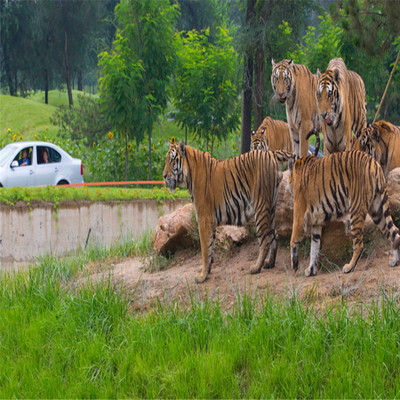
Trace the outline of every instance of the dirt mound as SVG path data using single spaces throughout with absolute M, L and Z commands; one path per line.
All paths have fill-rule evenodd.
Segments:
M 400 267 L 389 268 L 390 245 L 377 231 L 371 240 L 366 243 L 364 255 L 353 273 L 343 274 L 340 269 L 351 255 L 345 254 L 345 260 L 334 263 L 322 254 L 321 258 L 323 265 L 317 277 L 304 278 L 304 270 L 308 266 L 307 243 L 303 247 L 303 252 L 300 256 L 299 270 L 295 273 L 290 266 L 289 246 L 287 242 L 280 242 L 275 269 L 263 270 L 259 275 L 250 275 L 250 268 L 256 261 L 258 253 L 258 245 L 256 240 L 252 239 L 240 246 L 229 249 L 216 248 L 216 255 L 212 270 L 207 281 L 198 285 L 194 283 L 194 278 L 201 265 L 201 256 L 199 250 L 193 249 L 182 250 L 176 253 L 167 270 L 155 272 L 148 272 L 146 261 L 136 257 L 128 259 L 92 276 L 94 281 L 110 277 L 117 288 L 121 286 L 134 294 L 133 309 L 147 309 L 158 302 L 168 305 L 176 301 L 183 305 L 189 304 L 192 297 L 201 298 L 205 296 L 212 300 L 218 298 L 225 309 L 229 309 L 243 294 L 265 296 L 267 293 L 289 299 L 295 295 L 313 302 L 320 306 L 346 300 L 367 303 L 381 300 L 383 292 L 397 296 L 400 291 Z

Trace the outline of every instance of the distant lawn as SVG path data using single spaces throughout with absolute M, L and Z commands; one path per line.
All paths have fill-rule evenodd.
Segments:
M 18 134 L 18 130 L 25 141 L 33 139 L 34 135 L 40 132 L 45 132 L 46 137 L 53 138 L 57 136 L 58 128 L 50 123 L 50 117 L 56 110 L 56 106 L 41 104 L 39 102 L 24 98 L 5 95 L 0 95 L 0 141 L 7 142 L 11 141 L 14 134 Z M 11 128 L 11 135 L 6 131 Z
M 68 93 L 65 91 L 54 90 L 49 92 L 49 105 L 44 104 L 44 92 L 38 92 L 26 98 L 4 95 L 0 95 L 0 142 L 10 142 L 14 134 L 18 134 L 19 130 L 23 140 L 32 140 L 35 134 L 41 133 L 41 140 L 45 137 L 53 139 L 57 137 L 59 128 L 50 123 L 50 118 L 60 105 L 68 105 Z M 74 104 L 78 104 L 78 91 L 74 90 L 73 95 Z M 11 135 L 6 131 L 11 128 Z

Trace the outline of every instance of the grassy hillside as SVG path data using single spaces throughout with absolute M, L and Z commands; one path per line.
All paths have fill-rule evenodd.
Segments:
M 33 138 L 36 133 L 43 132 L 48 137 L 52 138 L 56 136 L 58 128 L 50 123 L 50 117 L 56 111 L 56 106 L 42 104 L 34 100 L 4 95 L 0 95 L 0 141 L 11 141 L 14 134 L 18 134 L 18 130 L 25 141 Z M 10 129 L 11 133 L 7 130 Z
M 65 91 L 54 90 L 49 92 L 49 105 L 44 104 L 44 92 L 37 92 L 26 98 L 16 97 L 5 95 L 0 95 L 0 141 L 4 142 L 11 141 L 14 134 L 17 134 L 17 141 L 19 136 L 18 130 L 24 141 L 33 139 L 35 134 L 41 133 L 41 138 L 47 137 L 53 139 L 57 137 L 58 127 L 50 124 L 50 118 L 59 106 L 64 105 L 68 105 L 68 93 Z M 78 101 L 78 97 L 79 92 L 75 90 L 73 93 L 73 98 L 75 105 Z M 11 133 L 7 131 L 10 129 Z

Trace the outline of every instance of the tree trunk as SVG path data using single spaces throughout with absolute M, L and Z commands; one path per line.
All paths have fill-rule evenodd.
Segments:
M 264 86 L 265 70 L 265 59 L 264 52 L 262 46 L 260 42 L 256 51 L 255 60 L 254 72 L 255 76 L 254 78 L 255 82 L 254 89 L 254 129 L 256 130 L 261 124 L 264 117 L 263 107 L 265 90 Z
M 243 81 L 241 105 L 241 154 L 245 153 L 250 150 L 251 136 L 251 121 L 252 99 L 253 71 L 253 49 L 248 47 L 244 56 L 244 68 Z M 247 30 L 251 24 L 254 16 L 256 0 L 247 0 L 246 17 L 244 27 Z
M 152 154 L 151 137 L 151 133 L 149 129 L 148 137 L 149 153 L 149 180 L 152 180 Z
M 83 81 L 82 70 L 80 69 L 78 69 L 78 83 L 77 81 L 78 87 L 78 91 L 83 91 Z
M 49 89 L 48 76 L 48 71 L 46 67 L 45 72 L 44 80 L 45 82 L 45 104 L 48 104 L 48 93 Z
M 70 69 L 68 53 L 68 45 L 67 22 L 67 18 L 66 20 L 67 12 L 67 7 L 68 1 L 63 0 L 61 1 L 63 14 L 64 32 L 64 59 L 65 69 L 67 88 L 68 92 L 69 106 L 71 109 L 73 106 L 73 101 L 71 85 Z
M 252 57 L 248 57 L 244 67 L 244 82 L 242 91 L 241 114 L 241 154 L 248 152 L 250 150 L 251 136 L 251 120 L 252 100 L 253 66 L 253 62 Z
M 128 181 L 128 144 L 127 129 L 125 125 L 125 159 L 125 181 Z

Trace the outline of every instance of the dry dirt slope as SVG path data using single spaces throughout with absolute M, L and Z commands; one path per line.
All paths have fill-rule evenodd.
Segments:
M 223 307 L 228 309 L 236 302 L 238 297 L 243 294 L 264 296 L 268 293 L 272 295 L 290 298 L 294 295 L 313 301 L 322 306 L 347 299 L 347 301 L 369 303 L 382 300 L 382 292 L 398 298 L 400 291 L 400 267 L 390 268 L 388 264 L 390 252 L 390 246 L 378 231 L 371 242 L 366 246 L 366 250 L 355 271 L 350 274 L 343 274 L 338 266 L 322 255 L 323 267 L 316 277 L 304 278 L 304 271 L 308 262 L 308 255 L 301 255 L 299 270 L 295 273 L 290 267 L 289 248 L 287 242 L 280 241 L 275 269 L 264 270 L 258 275 L 249 274 L 250 266 L 256 262 L 258 251 L 258 245 L 255 239 L 251 239 L 242 245 L 226 250 L 217 247 L 215 261 L 207 282 L 198 285 L 194 283 L 194 278 L 201 265 L 201 257 L 198 249 L 181 250 L 175 254 L 167 270 L 149 273 L 146 261 L 135 257 L 111 266 L 109 270 L 93 274 L 92 278 L 96 280 L 110 277 L 116 286 L 123 285 L 125 289 L 134 293 L 134 308 L 146 309 L 158 301 L 167 304 L 177 301 L 184 305 L 190 303 L 190 296 L 206 297 L 213 299 L 219 298 Z

